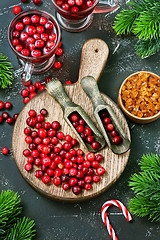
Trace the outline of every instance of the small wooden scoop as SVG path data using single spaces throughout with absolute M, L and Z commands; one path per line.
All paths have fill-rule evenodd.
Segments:
M 81 82 L 80 82 L 83 89 L 91 100 L 93 105 L 94 110 L 94 114 L 97 121 L 102 131 L 106 141 L 108 145 L 114 153 L 119 154 L 121 154 L 125 152 L 129 149 L 130 145 L 130 142 L 121 125 L 111 106 L 109 105 L 103 100 L 99 91 L 97 83 L 94 77 L 90 76 L 89 76 L 82 78 Z M 120 144 L 117 145 L 113 143 L 110 134 L 105 129 L 104 125 L 100 117 L 100 112 L 106 110 L 107 110 L 110 116 L 110 118 L 115 128 L 119 133 L 123 140 Z
M 102 149 L 106 144 L 104 137 L 102 135 L 90 118 L 85 112 L 82 108 L 82 107 L 72 102 L 65 91 L 65 90 L 62 84 L 59 80 L 55 79 L 54 80 L 48 83 L 47 82 L 46 88 L 50 95 L 54 97 L 57 102 L 61 105 L 63 112 L 64 118 L 69 125 L 75 133 L 83 145 L 91 152 L 96 152 Z M 78 113 L 84 120 L 87 126 L 88 127 L 92 130 L 95 140 L 96 141 L 100 143 L 100 148 L 99 148 L 96 150 L 95 151 L 92 147 L 88 142 L 84 142 L 80 135 L 72 124 L 71 120 L 70 119 L 70 115 L 75 112 Z

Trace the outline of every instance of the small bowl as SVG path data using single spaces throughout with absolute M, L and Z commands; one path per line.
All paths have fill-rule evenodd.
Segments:
M 118 103 L 120 107 L 126 116 L 133 122 L 141 124 L 146 124 L 154 121 L 160 117 L 160 111 L 154 115 L 150 117 L 145 117 L 141 118 L 134 115 L 129 112 L 125 107 L 123 103 L 123 101 L 121 95 L 122 88 L 128 79 L 129 78 L 137 74 L 142 73 L 148 73 L 154 76 L 159 78 L 160 80 L 160 77 L 157 75 L 151 72 L 145 71 L 139 71 L 141 72 L 137 72 L 132 74 L 125 79 L 121 85 L 120 90 L 119 88 L 118 99 Z

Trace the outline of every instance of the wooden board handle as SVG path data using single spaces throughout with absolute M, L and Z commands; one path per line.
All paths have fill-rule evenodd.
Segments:
M 78 81 L 80 81 L 83 77 L 88 76 L 93 76 L 97 82 L 99 78 L 102 71 L 103 70 L 109 54 L 109 49 L 107 45 L 103 40 L 99 39 L 91 39 L 87 41 L 86 41 L 82 48 L 81 59 L 79 72 L 79 76 Z

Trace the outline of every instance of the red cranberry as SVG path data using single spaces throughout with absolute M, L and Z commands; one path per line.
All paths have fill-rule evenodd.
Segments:
M 42 40 L 36 40 L 35 45 L 37 48 L 42 48 L 44 45 L 44 41 Z
M 19 115 L 18 113 L 14 114 L 13 117 L 14 121 L 16 121 Z
M 53 169 L 47 169 L 46 173 L 48 173 L 46 174 L 51 177 L 55 174 L 54 173 Z
M 86 183 L 91 183 L 92 181 L 92 177 L 90 176 L 86 176 L 84 179 Z
M 76 139 L 72 139 L 71 142 L 72 146 L 77 146 L 78 145 L 78 141 Z
M 71 159 L 71 160 L 73 163 L 77 163 L 77 158 L 73 156 Z
M 36 137 L 34 140 L 34 143 L 39 145 L 39 143 L 40 145 L 42 141 L 40 137 Z M 37 150 L 38 150 L 38 149 L 37 148 Z
M 90 190 L 92 186 L 91 185 L 90 183 L 86 183 L 85 185 L 85 189 L 88 190 Z
M 51 159 L 49 157 L 46 157 L 42 158 L 42 164 L 45 166 L 49 166 L 51 163 Z
M 71 168 L 73 164 L 72 165 L 72 161 L 68 160 L 65 162 L 65 168 L 70 169 Z
M 1 115 L 0 118 L 0 123 L 2 123 L 3 119 Z
M 44 116 L 41 114 L 37 115 L 36 118 L 37 122 L 41 122 L 40 123 L 44 121 Z
M 41 25 L 45 25 L 46 24 L 48 20 L 44 17 L 41 17 L 39 21 L 39 22 Z
M 13 39 L 12 42 L 12 44 L 16 46 L 17 45 L 19 44 L 19 40 L 17 39 Z
M 33 0 L 33 2 L 35 5 L 39 5 L 41 2 L 41 0 Z
M 74 168 L 70 168 L 69 171 L 70 176 L 76 176 L 77 174 L 77 170 Z
M 39 33 L 35 33 L 33 37 L 34 37 L 35 40 L 40 40 L 40 38 L 41 38 Z
M 89 161 L 94 161 L 95 157 L 95 154 L 93 153 L 89 153 L 86 155 L 86 159 Z
M 54 174 L 56 177 L 60 177 L 62 174 L 62 173 L 61 169 L 56 169 L 54 170 Z
M 78 170 L 76 176 L 77 179 L 83 179 L 84 177 L 84 173 L 82 171 Z
M 57 134 L 57 138 L 61 140 L 64 138 L 64 133 L 62 132 L 58 132 Z
M 21 54 L 25 56 L 29 56 L 30 55 L 30 51 L 27 49 L 22 49 Z
M 29 50 L 31 51 L 35 49 L 35 45 L 33 44 L 29 44 Z M 32 52 L 31 55 L 33 55 Z
M 85 160 L 82 165 L 87 168 L 88 168 L 92 165 L 91 164 L 89 161 Z
M 18 22 L 17 24 L 16 22 L 15 29 L 19 31 L 23 30 L 24 26 L 22 22 Z
M 19 52 L 22 51 L 23 47 L 20 45 L 16 45 L 15 49 Z
M 38 130 L 38 133 L 39 137 L 43 138 L 47 136 L 47 133 L 45 129 L 41 128 Z
M 48 168 L 47 166 L 41 165 L 41 170 L 44 172 L 46 172 Z
M 72 84 L 72 82 L 70 81 L 66 81 L 65 84 Z
M 62 48 L 58 48 L 55 53 L 55 54 L 59 56 L 63 54 L 63 52 Z
M 27 136 L 25 139 L 25 142 L 29 144 L 32 143 L 33 140 L 31 136 Z
M 90 7 L 93 5 L 93 1 L 89 0 L 87 2 L 87 6 Z
M 99 166 L 99 162 L 97 161 L 92 161 L 91 165 L 92 165 L 93 168 L 98 168 Z
M 36 123 L 36 119 L 32 117 L 28 117 L 30 118 L 27 118 L 26 122 L 28 126 L 33 127 L 34 127 Z
M 78 156 L 77 159 L 77 163 L 79 164 L 83 162 L 84 161 L 84 157 L 80 156 Z
M 71 8 L 71 12 L 74 12 L 75 13 L 79 11 L 79 8 L 75 6 Z
M 51 50 L 54 46 L 56 44 L 52 41 L 49 41 L 48 43 L 47 41 L 47 45 Z
M 45 90 L 45 85 L 41 85 L 41 87 L 39 89 L 40 93 L 41 92 Z
M 83 125 L 79 125 L 77 128 L 77 132 L 80 133 L 81 133 L 85 130 L 84 129 Z
M 92 176 L 94 174 L 94 170 L 90 167 L 89 169 L 88 167 L 87 175 Z
M 77 178 L 71 178 L 69 181 L 69 185 L 72 186 L 76 185 L 78 181 L 77 182 Z
M 97 183 L 98 182 L 100 181 L 100 176 L 98 175 L 94 175 L 93 177 L 93 181 Z
M 33 26 L 29 26 L 27 30 L 28 34 L 30 35 L 34 35 L 36 32 L 36 28 Z
M 36 115 L 36 111 L 32 109 L 30 111 L 29 109 L 28 115 L 31 117 L 35 117 Z
M 83 4 L 83 0 L 75 0 L 77 6 L 81 6 Z
M 6 120 L 9 116 L 10 115 L 6 112 L 3 112 L 2 114 L 2 118 Z
M 36 88 L 40 88 L 41 84 L 40 82 L 36 82 L 35 85 Z
M 97 154 L 96 156 L 96 160 L 100 162 L 101 161 L 103 160 L 103 156 L 101 154 Z
M 51 33 L 49 36 L 49 40 L 51 41 L 55 41 L 56 39 L 56 34 L 55 33 Z
M 28 39 L 29 35 L 25 32 L 21 33 L 21 34 L 20 38 L 24 41 Z
M 0 110 L 2 110 L 3 109 L 5 105 L 3 101 L 0 101 Z
M 53 137 L 56 135 L 56 131 L 53 129 L 52 129 L 48 131 L 48 136 L 52 138 Z M 49 127 L 49 126 L 48 125 L 48 127 Z M 45 127 L 45 129 L 46 129 L 46 128 Z
M 53 180 L 54 185 L 58 186 L 59 185 L 61 184 L 61 179 L 58 177 L 54 177 Z
M 78 182 L 78 186 L 82 188 L 85 186 L 85 181 L 82 179 L 81 178 Z
M 29 94 L 29 98 L 31 99 L 35 96 L 38 95 L 34 92 L 33 92 Z
M 86 174 L 88 173 L 88 168 L 87 167 L 83 167 L 82 170 L 83 173 Z
M 3 147 L 2 150 L 1 150 L 4 155 L 6 155 L 10 152 L 9 151 L 7 147 Z
M 96 173 L 99 175 L 103 175 L 105 173 L 105 169 L 103 167 L 99 167 L 96 169 Z
M 29 148 L 31 151 L 36 150 L 37 147 L 35 143 L 30 143 L 29 146 Z
M 51 22 L 47 22 L 45 25 L 45 28 L 49 30 L 52 30 L 53 28 L 53 24 Z
M 41 34 L 41 38 L 43 41 L 47 41 L 48 39 L 48 34 L 44 33 Z
M 53 160 L 49 166 L 49 168 L 54 170 L 55 168 L 56 170 L 57 165 Z
M 28 163 L 26 163 L 24 167 L 26 171 L 31 171 L 33 167 L 32 168 L 32 164 Z
M 24 104 L 27 104 L 29 102 L 30 98 L 27 97 L 23 99 Z
M 43 146 L 43 144 L 38 144 L 37 149 L 39 152 L 42 152 Z
M 73 125 L 76 129 L 79 125 L 78 121 L 77 120 L 76 122 L 72 122 Z
M 27 2 L 29 0 L 21 0 L 21 2 Z
M 37 26 L 36 31 L 37 29 L 37 33 L 43 33 L 44 31 L 44 27 L 42 26 Z
M 75 4 L 75 0 L 68 0 L 68 5 L 70 6 L 74 6 Z
M 94 143 L 93 141 L 91 145 L 94 150 L 96 150 L 100 148 L 100 143 L 96 141 L 94 141 Z
M 75 195 L 79 195 L 81 192 L 81 188 L 78 186 L 74 186 L 72 187 L 72 191 Z
M 69 152 L 72 156 L 76 156 L 76 150 L 74 149 L 70 149 Z
M 56 69 L 60 69 L 62 65 L 60 62 L 56 62 L 55 61 L 54 66 Z
M 40 114 L 44 116 L 45 116 L 49 113 L 48 112 L 47 110 L 43 108 L 43 109 L 40 110 Z M 53 127 L 52 126 L 52 128 L 53 128 Z
M 42 165 L 42 161 L 41 157 L 36 157 L 34 160 L 34 165 L 36 165 L 38 167 Z
M 29 149 L 25 149 L 23 152 L 24 157 L 25 156 L 29 156 L 30 154 L 30 153 Z
M 51 179 L 48 175 L 44 175 L 42 178 L 42 182 L 45 184 L 46 184 L 50 183 Z M 36 0 L 34 0 L 34 1 L 35 1 Z
M 42 143 L 46 145 L 50 144 L 50 138 L 46 137 L 44 139 L 43 137 Z
M 32 130 L 28 127 L 27 126 L 24 130 L 24 134 L 26 135 L 30 135 L 31 131 Z
M 19 38 L 20 34 L 20 32 L 18 31 L 13 31 L 13 37 L 18 38 Z
M 27 157 L 27 162 L 29 163 L 33 163 L 34 162 L 34 158 L 30 156 Z
M 80 119 L 79 122 L 80 125 L 84 125 L 85 123 L 84 119 Z
M 70 187 L 68 183 L 64 183 L 62 186 L 62 187 L 65 191 L 69 189 Z
M 94 137 L 93 136 L 89 136 L 86 138 L 87 142 L 91 144 L 94 140 Z
M 92 132 L 90 128 L 86 128 L 85 127 L 84 132 L 87 136 L 90 136 Z
M 111 123 L 110 117 L 109 119 L 108 117 L 103 120 L 103 121 L 106 125 Z
M 58 6 L 61 6 L 63 2 L 61 1 L 63 0 L 57 0 L 56 3 Z
M 38 157 L 39 155 L 39 154 L 38 150 L 34 150 L 31 152 L 31 156 L 34 157 Z
M 113 131 L 114 127 L 113 124 L 108 124 L 106 127 L 108 131 Z
M 33 50 L 32 49 L 31 56 L 34 57 L 40 57 L 41 55 L 41 51 L 37 49 Z
M 116 130 L 112 130 L 114 131 L 111 131 L 111 136 L 114 137 L 118 136 L 118 132 Z
M 79 117 L 78 113 L 72 113 L 70 117 L 70 118 L 72 122 L 76 122 L 79 121 Z
M 35 92 L 36 91 L 36 87 L 34 85 L 30 85 L 28 88 L 30 92 Z
M 13 13 L 16 15 L 20 13 L 21 11 L 21 7 L 19 6 L 14 6 L 13 9 Z
M 23 22 L 25 25 L 29 25 L 31 21 L 30 17 L 27 16 L 23 18 Z
M 41 170 L 37 170 L 35 171 L 35 175 L 37 178 L 41 178 L 43 175 L 43 171 Z
M 36 138 L 38 135 L 37 130 L 36 132 L 35 130 L 31 132 L 31 136 L 32 138 Z
M 63 149 L 68 151 L 72 148 L 72 144 L 68 142 L 65 142 L 63 145 Z
M 28 81 L 22 84 L 25 86 L 29 86 L 31 84 L 31 80 Z
M 51 143 L 55 145 L 56 144 L 58 143 L 58 139 L 56 137 L 52 137 L 54 138 L 51 138 Z
M 27 89 L 23 89 L 21 92 L 21 94 L 23 97 L 27 97 L 29 95 L 29 91 Z
M 114 144 L 118 144 L 122 142 L 122 138 L 119 136 L 117 136 L 113 138 L 113 142 Z
M 37 15 L 33 15 L 31 18 L 32 23 L 38 23 L 39 21 L 39 16 Z
M 87 140 L 86 139 L 86 135 L 83 131 L 81 134 L 80 132 L 80 135 L 83 141 Z
M 6 122 L 9 124 L 11 124 L 15 121 L 14 120 L 12 117 L 8 117 L 10 118 L 7 118 Z
M 69 5 L 67 4 L 63 4 L 62 6 L 62 10 L 63 9 L 66 11 L 70 10 L 69 9 Z
M 85 153 L 80 149 L 77 150 L 77 155 L 80 156 L 81 154 L 81 156 Z

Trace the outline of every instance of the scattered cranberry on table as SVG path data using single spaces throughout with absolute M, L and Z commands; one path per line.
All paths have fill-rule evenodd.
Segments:
M 20 13 L 21 11 L 21 7 L 19 6 L 14 6 L 13 9 L 13 13 L 16 15 Z
M 2 150 L 1 150 L 4 155 L 6 155 L 10 152 L 9 151 L 7 147 L 3 147 Z
M 100 166 L 100 162 L 103 160 L 103 156 L 100 154 L 88 153 L 85 158 L 83 150 L 79 149 L 75 150 L 74 147 L 78 145 L 77 140 L 72 138 L 69 134 L 65 135 L 60 129 L 60 124 L 58 121 L 54 121 L 51 123 L 45 121 L 45 117 L 49 112 L 44 108 L 40 110 L 40 113 L 36 113 L 35 109 L 31 109 L 27 112 L 29 116 L 26 121 L 28 127 L 25 127 L 24 131 L 25 137 L 25 141 L 28 145 L 28 149 L 24 149 L 23 154 L 27 159 L 26 163 L 24 167 L 26 171 L 34 171 L 37 178 L 41 179 L 44 184 L 48 184 L 52 182 L 56 186 L 62 186 L 63 190 L 68 191 L 66 190 L 72 189 L 73 194 L 77 195 L 81 193 L 82 189 L 89 190 L 92 188 L 92 184 L 100 182 L 101 176 L 106 172 L 104 168 Z M 77 115 L 73 115 L 72 118 L 73 121 L 85 124 L 84 120 Z M 31 130 L 38 124 L 42 126 L 36 130 Z M 89 134 L 91 133 L 87 127 L 86 133 Z
M 41 0 L 33 0 L 33 2 L 35 5 L 39 5 L 41 2 Z

